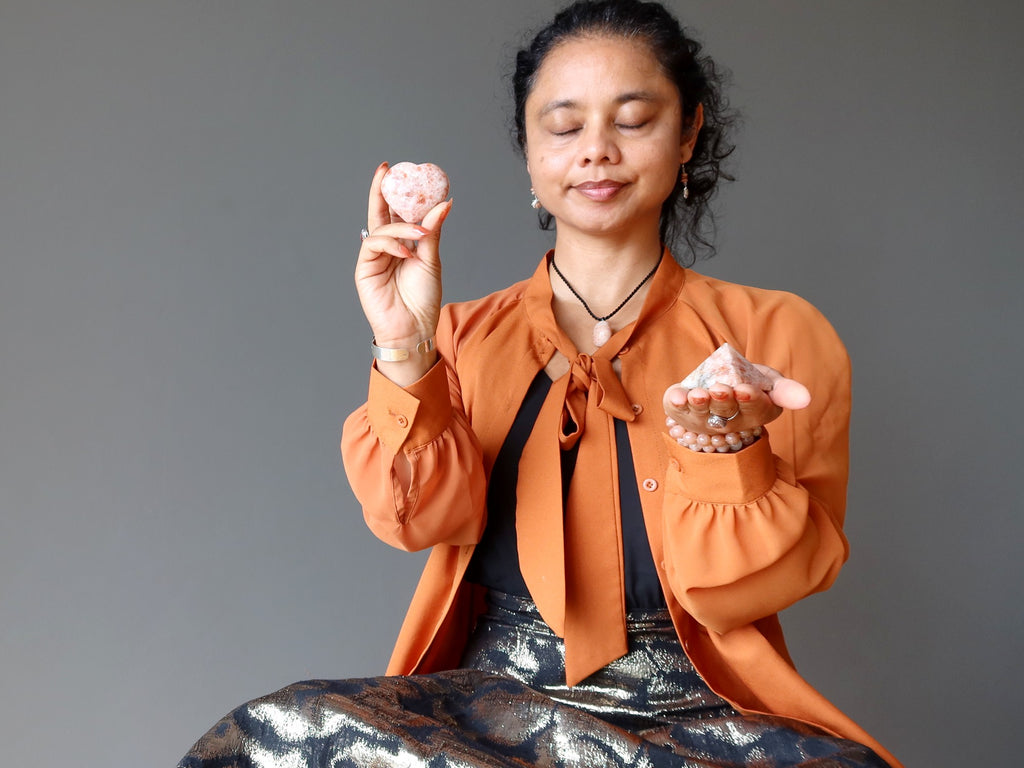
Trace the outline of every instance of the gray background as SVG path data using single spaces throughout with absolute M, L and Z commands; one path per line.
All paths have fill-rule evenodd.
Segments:
M 299 679 L 380 673 L 424 557 L 393 552 L 365 531 L 336 450 L 343 418 L 365 395 L 369 337 L 350 277 L 372 169 L 382 159 L 438 162 L 452 175 L 455 206 L 444 240 L 447 300 L 476 297 L 529 274 L 550 239 L 534 229 L 524 165 L 509 148 L 504 71 L 519 33 L 547 19 L 551 3 L 467 0 L 348 2 L 300 0 L 0 0 L 0 736 L 4 765 L 171 765 L 210 724 L 238 702 Z M 720 254 L 703 269 L 724 278 L 800 292 L 827 313 L 850 346 L 856 379 L 849 519 L 853 557 L 832 592 L 808 600 L 784 616 L 795 658 L 808 678 L 912 766 L 1009 765 L 1019 760 L 1015 723 L 1024 707 L 1020 411 L 1024 76 L 1021 5 L 1014 2 L 673 2 L 734 77 L 732 99 L 745 115 L 735 167 L 741 179 L 721 196 Z

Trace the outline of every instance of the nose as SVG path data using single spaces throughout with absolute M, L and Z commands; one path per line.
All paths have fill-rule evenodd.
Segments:
M 601 124 L 591 124 L 584 128 L 582 139 L 579 144 L 579 151 L 578 162 L 582 166 L 605 163 L 617 163 L 620 159 L 620 154 L 613 127 Z

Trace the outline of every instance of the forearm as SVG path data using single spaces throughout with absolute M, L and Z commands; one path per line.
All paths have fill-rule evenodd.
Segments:
M 666 571 L 673 593 L 687 611 L 708 628 L 721 633 L 779 611 L 809 594 L 830 587 L 847 555 L 847 545 L 839 524 L 840 510 L 832 510 L 796 480 L 791 468 L 771 453 L 768 436 L 736 454 L 697 454 L 675 447 L 668 474 L 664 509 Z M 834 481 L 844 483 L 846 476 L 834 476 Z
M 432 368 L 425 377 L 406 388 L 396 386 L 377 371 L 372 372 L 369 400 L 346 420 L 341 447 L 346 470 L 353 490 L 363 507 L 364 517 L 375 534 L 390 545 L 413 551 L 439 543 L 464 544 L 478 541 L 485 519 L 485 480 L 480 447 L 463 414 L 451 405 L 445 366 Z

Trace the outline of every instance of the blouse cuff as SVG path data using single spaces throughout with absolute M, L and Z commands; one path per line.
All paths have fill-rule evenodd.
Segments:
M 761 437 L 751 445 L 738 452 L 728 454 L 697 452 L 679 445 L 675 439 L 663 433 L 670 455 L 670 468 L 678 471 L 669 476 L 668 492 L 678 494 L 696 502 L 724 504 L 747 504 L 764 495 L 773 486 L 776 476 L 776 467 L 766 430 Z
M 367 409 L 367 416 L 370 427 L 383 444 L 395 455 L 401 450 L 411 450 L 426 444 L 437 438 L 448 427 L 452 412 L 446 367 L 440 360 L 419 380 L 404 388 L 394 383 L 380 372 L 375 365 L 371 368 Z

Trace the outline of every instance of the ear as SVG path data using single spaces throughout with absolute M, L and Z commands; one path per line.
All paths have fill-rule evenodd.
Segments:
M 684 164 L 690 161 L 700 131 L 703 125 L 703 105 L 698 103 L 692 119 L 689 124 L 684 130 L 682 138 L 680 162 Z

